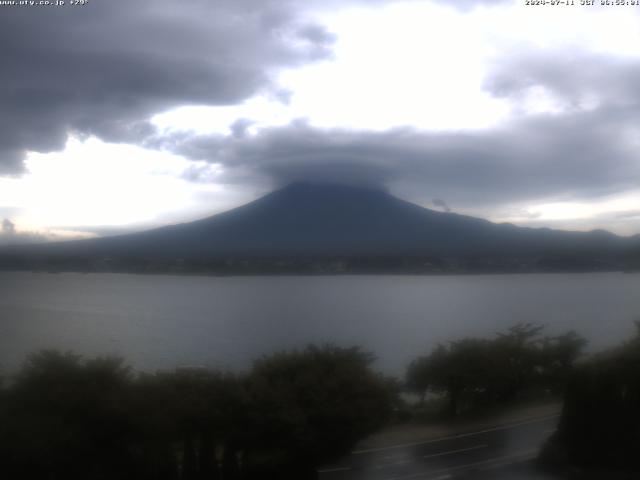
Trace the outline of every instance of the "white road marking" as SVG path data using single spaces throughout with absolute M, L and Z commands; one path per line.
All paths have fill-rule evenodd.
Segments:
M 411 458 L 411 457 L 405 454 L 392 454 L 394 455 L 389 455 L 382 457 L 379 458 L 382 460 L 400 459 L 404 459 Z
M 512 456 L 504 460 L 496 462 L 486 466 L 481 466 L 480 470 L 491 470 L 503 467 L 512 464 L 521 462 L 526 460 L 530 458 L 535 458 L 538 451 L 537 449 L 532 449 L 527 451 L 522 452 L 516 456 L 517 460 Z
M 385 480 L 407 480 L 421 477 L 430 480 L 438 480 L 441 478 L 451 478 L 450 472 L 454 472 L 475 467 L 483 467 L 485 469 L 497 468 L 524 461 L 535 456 L 538 450 L 536 449 L 530 449 L 506 456 L 499 457 L 457 466 L 429 472 L 430 471 L 420 472 L 403 476 L 397 476 L 391 477 Z
M 486 444 L 482 444 L 480 445 L 454 450 L 439 453 L 427 455 L 424 455 L 423 458 L 431 458 L 443 456 L 469 451 L 475 450 L 483 448 L 487 448 L 489 446 Z
M 525 421 L 505 425 L 474 432 L 452 435 L 429 440 L 402 444 L 398 444 L 385 447 L 358 450 L 350 452 L 352 455 L 356 455 L 380 452 L 393 449 L 404 448 L 440 442 L 455 439 L 463 438 L 487 433 L 515 428 L 524 425 L 543 422 L 552 418 L 559 417 L 559 413 Z
M 350 471 L 351 469 L 351 467 L 334 467 L 336 468 L 331 468 L 319 470 L 317 470 L 317 473 L 330 473 L 344 471 Z
M 370 468 L 377 470 L 380 470 L 384 468 L 405 465 L 415 463 L 416 460 L 417 459 L 405 456 L 403 457 L 395 456 L 401 458 L 401 460 L 395 462 L 385 463 L 374 465 Z M 435 454 L 425 455 L 421 458 L 430 458 L 444 456 L 488 447 L 487 443 L 480 445 L 454 450 L 437 453 Z M 383 458 L 394 458 L 394 456 L 388 456 Z

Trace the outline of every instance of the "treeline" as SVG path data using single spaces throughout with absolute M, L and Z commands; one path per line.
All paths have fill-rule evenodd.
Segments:
M 453 417 L 503 405 L 520 400 L 561 395 L 573 378 L 572 369 L 587 342 L 574 332 L 553 336 L 544 335 L 543 327 L 521 323 L 492 338 L 467 338 L 441 345 L 410 363 L 404 383 L 382 376 L 371 368 L 374 357 L 356 347 L 310 346 L 300 351 L 283 352 L 260 358 L 247 373 L 235 374 L 200 368 L 185 368 L 166 373 L 136 374 L 119 358 L 84 359 L 72 353 L 45 350 L 31 355 L 15 375 L 5 379 L 0 390 L 0 467 L 7 478 L 162 480 L 301 480 L 317 478 L 317 467 L 349 452 L 359 441 L 394 419 L 411 418 L 420 407 L 401 402 L 399 393 L 404 389 L 445 405 L 441 413 Z
M 423 399 L 430 396 L 446 400 L 445 409 L 450 417 L 518 401 L 549 395 L 563 399 L 563 409 L 557 430 L 543 448 L 540 458 L 541 464 L 568 478 L 593 479 L 640 479 L 640 320 L 634 336 L 618 347 L 581 359 L 586 341 L 574 332 L 553 336 L 544 336 L 542 327 L 529 324 L 517 325 L 491 339 L 467 338 L 436 347 L 428 354 L 413 361 L 407 370 L 406 386 Z
M 5 382 L 0 394 L 0 466 L 3 478 L 82 479 L 190 480 L 195 479 L 315 479 L 317 466 L 350 450 L 358 440 L 378 429 L 391 417 L 396 395 L 394 384 L 369 368 L 374 357 L 356 348 L 310 347 L 304 350 L 277 354 L 258 360 L 248 374 L 236 375 L 200 369 L 184 369 L 169 373 L 134 375 L 121 359 L 101 358 L 85 360 L 75 354 L 46 351 L 31 355 L 15 377 Z
M 574 363 L 581 356 L 586 340 L 573 331 L 557 336 L 544 336 L 542 326 L 525 323 L 516 325 L 490 339 L 467 338 L 437 346 L 430 354 L 418 358 L 411 363 L 407 371 L 406 380 L 407 388 L 421 397 L 422 401 L 428 396 L 444 397 L 447 401 L 448 416 L 453 417 L 476 410 L 506 404 L 517 400 L 548 395 L 561 396 Z
M 114 257 L 90 256 L 79 254 L 29 254 L 9 251 L 0 253 L 0 271 L 12 271 L 106 273 L 229 275 L 326 274 L 465 274 L 516 273 L 634 271 L 640 269 L 640 254 L 600 257 L 587 254 L 539 255 L 473 254 L 451 256 L 433 255 L 391 255 L 387 254 L 371 255 L 310 256 L 252 256 L 190 257 L 118 256 Z
M 576 478 L 623 478 L 636 479 L 640 477 L 640 322 L 636 322 L 636 336 L 618 347 L 597 355 L 580 364 L 573 373 L 568 384 L 562 414 L 557 431 L 543 449 L 541 459 L 543 464 L 568 472 Z

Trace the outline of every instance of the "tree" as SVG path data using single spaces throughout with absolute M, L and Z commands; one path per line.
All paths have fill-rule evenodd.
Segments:
M 317 347 L 309 346 L 305 350 L 280 353 L 262 359 L 256 362 L 248 380 L 252 432 L 251 453 L 253 468 L 274 471 L 277 478 L 314 478 L 317 465 L 335 456 L 347 453 L 357 441 L 379 428 L 391 414 L 395 395 L 386 380 L 371 370 L 372 355 L 355 348 L 343 348 L 332 346 Z
M 579 474 L 582 467 L 590 471 L 603 469 L 598 478 L 637 478 L 640 471 L 640 323 L 636 323 L 637 331 L 635 336 L 618 347 L 594 356 L 571 372 L 566 390 L 563 409 L 558 429 L 544 447 L 541 457 L 544 462 L 551 465 L 570 468 Z M 614 475 L 615 470 L 625 474 Z
M 43 351 L 29 357 L 6 396 L 3 449 L 9 460 L 3 467 L 11 478 L 96 479 L 111 475 L 130 479 L 131 456 L 126 448 L 131 431 L 130 419 L 126 411 L 128 388 L 131 380 L 129 369 L 118 358 L 99 358 L 83 363 L 77 354 Z
M 408 391 L 417 395 L 420 397 L 420 403 L 424 403 L 427 393 L 433 382 L 433 376 L 431 371 L 432 361 L 429 356 L 422 356 L 413 360 L 408 366 L 405 378 L 405 385 Z
M 467 338 L 451 342 L 447 345 L 439 345 L 428 355 L 416 358 L 408 367 L 405 379 L 407 388 L 423 398 L 429 391 L 446 395 L 448 399 L 448 412 L 451 417 L 475 408 L 509 402 L 528 390 L 539 388 L 560 391 L 573 364 L 580 354 L 586 342 L 574 332 L 554 337 L 540 338 L 544 327 L 525 323 L 516 325 L 492 339 Z
M 559 394 L 563 394 L 575 364 L 582 354 L 587 342 L 584 338 L 579 335 L 574 331 L 569 331 L 567 333 L 553 337 L 546 337 L 542 340 L 541 347 L 541 357 L 540 361 L 541 367 L 540 373 L 542 378 L 542 383 L 553 392 Z

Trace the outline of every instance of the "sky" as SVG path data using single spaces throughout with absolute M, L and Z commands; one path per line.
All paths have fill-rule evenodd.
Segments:
M 579 0 L 561 5 L 527 5 L 525 0 L 305 0 L 156 0 L 152 1 L 88 0 L 85 5 L 0 5 L 0 244 L 114 234 L 196 219 L 232 208 L 294 181 L 336 182 L 379 187 L 421 206 L 526 226 L 584 230 L 603 228 L 626 236 L 640 231 L 640 5 L 582 5 Z

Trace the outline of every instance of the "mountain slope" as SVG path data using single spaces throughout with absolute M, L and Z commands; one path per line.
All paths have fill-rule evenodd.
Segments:
M 585 254 L 615 255 L 638 243 L 638 239 L 619 237 L 604 231 L 576 232 L 523 228 L 507 224 L 496 224 L 477 218 L 429 210 L 396 198 L 384 192 L 372 189 L 334 185 L 300 183 L 291 185 L 238 208 L 202 220 L 121 236 L 25 247 L 19 249 L 21 253 L 48 255 L 94 256 L 140 256 L 152 258 L 209 258 L 225 256 L 257 257 L 262 256 L 411 255 L 466 255 L 471 254 L 494 255 Z

